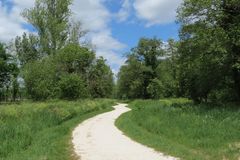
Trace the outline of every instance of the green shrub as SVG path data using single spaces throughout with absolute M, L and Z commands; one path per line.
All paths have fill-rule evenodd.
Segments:
M 83 81 L 79 75 L 73 74 L 69 74 L 67 75 L 62 77 L 59 83 L 59 86 L 61 90 L 61 98 L 66 99 L 73 99 L 84 98 L 88 97 L 87 87 L 86 86 L 85 82 Z
M 50 59 L 46 59 L 40 62 L 37 61 L 32 63 L 27 64 L 24 68 L 23 75 L 26 88 L 29 96 L 34 100 L 44 100 L 50 98 L 56 97 L 57 93 L 56 88 L 57 88 L 56 83 L 57 79 L 56 74 L 56 70 L 53 64 Z

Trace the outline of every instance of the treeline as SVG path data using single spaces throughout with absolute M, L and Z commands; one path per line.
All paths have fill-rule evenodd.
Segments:
M 127 98 L 134 99 L 139 98 L 147 99 L 152 98 L 156 99 L 166 97 L 171 97 L 180 96 L 178 91 L 179 87 L 178 82 L 178 71 L 179 66 L 177 65 L 178 55 L 177 49 L 178 43 L 173 40 L 169 40 L 168 44 L 163 43 L 161 40 L 154 38 L 152 39 L 142 38 L 139 42 L 137 47 L 132 49 L 128 56 L 128 58 L 125 65 L 121 67 L 118 77 L 118 96 L 121 98 Z
M 34 100 L 45 100 L 51 98 L 73 99 L 82 98 L 96 98 L 111 97 L 114 83 L 113 74 L 105 59 L 101 57 L 97 58 L 93 50 L 85 43 L 79 43 L 79 39 L 82 38 L 85 33 L 81 28 L 80 22 L 71 21 L 71 12 L 69 8 L 72 0 L 37 0 L 34 7 L 23 11 L 22 15 L 31 25 L 35 33 L 25 33 L 21 36 L 16 38 L 14 42 L 6 45 L 0 44 L 0 101 L 7 101 L 19 99 L 23 96 L 23 98 L 30 98 Z
M 218 0 L 214 1 L 198 0 L 185 0 L 178 10 L 178 22 L 181 26 L 179 33 L 180 40 L 176 42 L 169 40 L 167 44 L 155 38 L 151 39 L 143 38 L 140 40 L 137 47 L 132 49 L 128 56 L 126 64 L 122 67 L 118 76 L 118 96 L 121 98 L 150 98 L 173 97 L 187 97 L 192 99 L 196 102 L 219 101 L 240 101 L 240 1 L 234 0 Z

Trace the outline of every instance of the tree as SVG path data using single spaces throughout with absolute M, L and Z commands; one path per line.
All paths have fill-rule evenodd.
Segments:
M 28 34 L 24 33 L 21 37 L 16 37 L 15 41 L 15 45 L 18 61 L 20 65 L 27 93 L 29 97 L 35 100 L 43 100 L 51 98 L 65 98 L 69 99 L 82 98 L 91 96 L 94 97 L 109 97 L 112 95 L 113 83 L 113 75 L 111 70 L 103 58 L 96 59 L 95 52 L 83 45 L 85 44 L 80 44 L 80 39 L 86 32 L 82 30 L 80 22 L 70 20 L 71 14 L 70 7 L 72 0 L 36 0 L 33 8 L 25 9 L 22 13 L 23 17 L 32 25 L 34 30 L 38 34 Z M 19 77 L 13 76 L 11 84 L 13 97 L 16 98 Z
M 168 58 L 164 59 L 160 61 L 160 63 L 156 70 L 157 76 L 152 83 L 156 86 L 156 90 L 158 87 L 158 93 L 153 94 L 156 95 L 158 95 L 158 97 L 154 96 L 156 98 L 161 98 L 166 97 L 164 98 L 172 97 L 176 97 L 178 92 L 178 82 L 175 76 L 176 68 L 175 70 L 176 61 L 172 61 L 171 57 Z
M 83 47 L 77 44 L 67 44 L 63 49 L 59 50 L 58 54 L 54 57 L 58 72 L 67 73 L 75 73 L 81 75 L 81 77 L 85 80 L 89 79 L 88 78 L 89 71 L 91 66 L 92 65 L 95 58 L 95 53 L 94 53 L 87 48 Z
M 219 26 L 223 29 L 227 36 L 227 42 L 226 49 L 230 55 L 229 59 L 232 72 L 232 75 L 234 83 L 234 89 L 237 95 L 237 100 L 240 101 L 240 2 L 237 0 L 222 0 L 220 4 L 222 12 L 222 16 L 218 22 Z
M 125 66 L 123 66 L 120 70 L 118 82 L 119 94 L 125 98 L 158 98 L 162 96 L 161 92 L 162 86 L 162 82 L 158 78 L 158 68 L 161 62 L 161 58 L 166 58 L 166 51 L 163 44 L 161 40 L 154 38 L 150 39 L 146 38 L 140 38 L 139 42 L 137 47 L 132 49 L 131 53 L 129 54 L 128 59 Z
M 164 90 L 166 87 L 158 78 L 154 78 L 154 80 L 153 78 L 147 88 L 147 92 L 149 93 L 151 97 L 149 98 L 156 99 L 157 99 L 165 97 L 166 91 Z
M 98 98 L 111 97 L 112 95 L 114 82 L 113 81 L 113 74 L 110 67 L 107 65 L 106 64 L 106 60 L 102 57 L 101 57 L 96 60 L 95 64 L 93 64 L 90 70 L 89 77 L 89 86 L 90 92 L 93 98 Z
M 23 69 L 23 74 L 28 95 L 35 100 L 43 100 L 53 98 L 73 99 L 82 98 L 92 97 L 97 98 L 110 97 L 112 92 L 113 80 L 113 75 L 109 66 L 107 66 L 105 60 L 102 58 L 96 59 L 94 53 L 88 49 L 80 46 L 76 44 L 69 44 L 62 49 L 58 51 L 56 55 L 51 55 L 44 58 L 40 61 L 35 61 L 31 63 L 26 64 Z
M 84 98 L 88 97 L 89 94 L 86 85 L 87 87 L 86 83 L 79 75 L 75 74 L 68 74 L 63 76 L 62 76 L 60 81 L 59 82 L 59 86 L 61 90 L 60 92 L 61 92 L 60 98 L 67 99 L 73 100 L 72 99 Z
M 5 97 L 5 88 L 8 84 L 10 80 L 10 73 L 9 66 L 7 62 L 9 58 L 9 55 L 7 55 L 6 50 L 3 44 L 1 42 L 0 45 L 0 91 L 1 97 L 0 95 L 0 100 L 3 100 Z
M 180 84 L 182 92 L 186 91 L 185 94 L 190 96 L 193 99 L 198 102 L 209 99 L 208 97 L 217 91 L 225 90 L 225 96 L 231 94 L 232 98 L 237 97 L 234 95 L 240 95 L 239 84 L 239 69 L 235 68 L 238 66 L 239 50 L 239 38 L 237 33 L 239 29 L 239 17 L 240 13 L 238 9 L 239 5 L 239 1 L 223 0 L 209 1 L 201 0 L 198 1 L 194 0 L 186 0 L 179 9 L 178 20 L 182 24 L 180 35 L 181 42 L 179 47 L 180 59 Z
M 19 69 L 18 71 L 18 69 L 17 65 L 13 59 L 13 58 L 14 57 L 7 53 L 6 48 L 1 42 L 0 45 L 0 101 L 4 99 L 7 101 L 10 97 L 11 93 L 13 96 L 13 100 L 15 100 L 18 88 L 17 83 L 18 82 L 13 80 L 16 79 L 17 79 Z M 15 89 L 12 91 L 14 92 L 10 93 L 10 89 L 11 87 Z
M 159 95 L 161 95 L 163 97 L 177 97 L 182 96 L 179 92 L 179 85 L 178 81 L 179 73 L 179 62 L 178 42 L 172 39 L 170 39 L 165 43 L 164 52 L 165 52 L 163 57 L 159 60 L 159 64 L 157 68 L 156 69 L 157 78 L 162 86 L 162 88 L 158 91 L 160 92 Z
M 39 47 L 39 41 L 38 37 L 32 34 L 27 35 L 25 32 L 22 37 L 17 36 L 15 40 L 15 46 L 17 55 L 21 65 L 22 66 L 27 65 L 25 64 L 30 63 L 41 59 L 45 56 L 40 52 Z
M 164 55 L 164 50 L 162 48 L 163 44 L 161 40 L 155 38 L 151 39 L 145 38 L 141 38 L 139 41 L 138 46 L 134 49 L 133 50 L 139 57 L 144 63 L 147 67 L 150 67 L 153 72 L 153 74 L 155 74 L 154 72 L 157 67 L 159 63 L 158 59 L 159 57 Z M 151 75 L 154 76 L 156 75 Z
M 145 72 L 148 72 L 148 68 L 146 67 L 139 61 L 137 56 L 133 54 L 130 54 L 126 62 L 126 65 L 122 66 L 118 75 L 118 97 L 123 98 L 131 98 L 129 99 L 138 98 L 144 98 L 144 93 L 146 89 L 144 85 Z
M 70 42 L 70 43 L 74 43 L 78 42 L 79 38 L 82 34 L 81 28 L 79 23 L 70 22 L 69 17 L 71 16 L 71 12 L 69 8 L 70 4 L 71 4 L 72 0 L 36 0 L 34 7 L 30 9 L 26 9 L 23 13 L 23 15 L 29 23 L 33 25 L 36 30 L 38 34 L 39 40 L 39 45 L 42 54 L 47 55 L 56 54 L 56 52 Z
M 23 76 L 27 92 L 30 98 L 34 100 L 45 100 L 51 98 L 55 98 L 59 97 L 59 93 L 60 91 L 57 82 L 59 81 L 59 77 L 56 74 L 56 68 L 51 58 L 47 57 L 41 61 L 37 61 L 30 63 L 29 63 L 24 67 L 23 72 Z

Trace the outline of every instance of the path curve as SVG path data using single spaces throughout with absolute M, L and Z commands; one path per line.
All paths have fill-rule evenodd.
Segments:
M 152 149 L 147 147 L 132 140 L 123 134 L 114 124 L 116 119 L 122 114 L 126 112 L 130 111 L 130 109 L 126 107 L 126 104 L 118 104 L 120 105 L 114 106 L 115 110 L 96 116 L 85 121 L 75 128 L 72 135 L 72 140 L 76 154 L 80 157 L 81 160 L 175 160 L 175 158 L 163 155 L 162 153 L 157 152 Z

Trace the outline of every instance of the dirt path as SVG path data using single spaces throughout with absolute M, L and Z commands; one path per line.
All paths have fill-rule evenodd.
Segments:
M 83 160 L 172 160 L 176 158 L 169 157 L 157 152 L 152 149 L 133 141 L 122 133 L 122 132 L 115 127 L 114 123 L 117 118 L 122 114 L 131 110 L 124 104 L 118 104 L 120 105 L 114 106 L 115 110 L 97 116 L 87 120 L 79 125 L 73 132 L 73 137 L 72 141 L 74 146 L 75 151 L 79 157 Z

